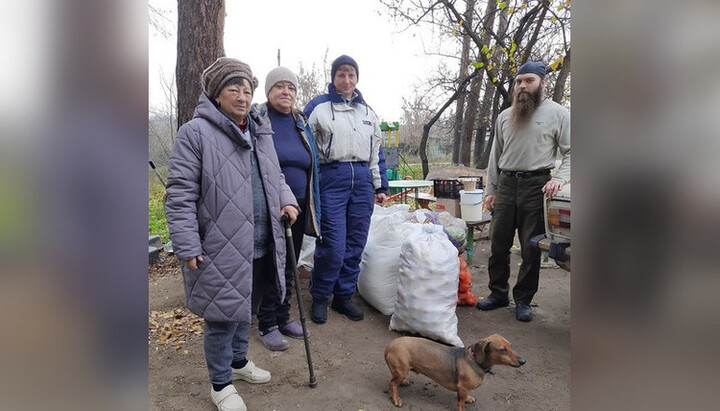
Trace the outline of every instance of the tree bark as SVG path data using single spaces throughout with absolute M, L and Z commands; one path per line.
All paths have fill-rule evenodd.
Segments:
M 460 151 L 462 135 L 464 110 L 465 110 L 465 98 L 466 94 L 464 88 L 457 100 L 456 105 L 455 123 L 453 129 L 452 163 L 457 164 L 460 162 Z M 464 79 L 468 74 L 470 62 L 469 56 L 471 39 L 468 33 L 464 32 L 459 74 L 458 79 Z M 472 23 L 475 0 L 466 0 L 467 7 L 464 16 L 465 18 L 463 26 L 466 31 L 472 28 Z
M 499 97 L 492 81 L 488 78 L 486 81 L 484 94 L 478 117 L 478 121 L 476 130 L 475 145 L 473 151 L 473 160 L 475 168 L 482 169 L 486 168 L 489 158 L 489 153 L 492 143 L 492 125 L 497 114 L 494 112 L 493 103 L 495 96 Z M 507 7 L 499 12 L 497 32 L 500 38 L 505 38 L 509 24 L 509 17 Z M 496 50 L 492 60 L 501 61 L 500 50 Z M 490 131 L 490 136 L 486 146 L 483 144 L 487 131 Z M 492 28 L 495 23 L 494 18 L 492 22 L 488 22 L 488 27 Z
M 461 159 L 463 164 L 470 166 L 471 160 L 475 157 L 472 150 L 473 134 L 475 134 L 475 151 L 481 145 L 483 138 L 481 133 L 473 133 L 477 127 L 476 127 L 484 113 L 478 110 L 480 102 L 480 96 L 482 88 L 482 74 L 473 79 L 468 99 L 463 132 Z M 496 3 L 492 2 L 488 2 L 485 11 L 480 38 L 483 44 L 489 46 L 492 38 L 490 33 L 493 32 L 496 18 Z M 485 93 L 494 88 L 490 80 L 485 89 Z M 495 61 L 500 61 L 499 50 L 496 50 Z M 482 54 L 479 48 L 477 53 Z
M 561 104 L 562 99 L 564 95 L 565 84 L 570 73 L 571 67 L 571 49 L 568 49 L 557 77 L 555 86 L 553 91 L 552 100 L 559 104 Z
M 420 145 L 420 154 L 423 172 L 423 179 L 429 173 L 429 164 L 427 154 L 427 141 L 429 137 L 429 131 L 433 124 L 440 118 L 442 114 L 457 98 L 459 94 L 463 92 L 468 83 L 476 76 L 480 73 L 480 69 L 475 68 L 473 72 L 460 82 L 457 89 L 453 94 L 423 127 L 423 133 Z
M 478 115 L 478 108 L 481 88 L 482 84 L 483 72 L 482 72 L 472 80 L 469 93 L 467 97 L 466 108 L 464 116 L 464 121 L 462 129 L 462 135 L 460 147 L 460 155 L 459 157 L 460 163 L 465 165 L 470 166 L 472 138 Z
M 544 19 L 546 14 L 548 10 L 549 5 L 542 2 L 538 4 L 542 7 L 536 24 L 535 29 L 530 39 L 526 45 L 525 50 L 522 57 L 520 61 L 521 64 L 526 62 L 530 58 L 532 50 L 537 42 L 540 30 L 542 28 Z
M 177 123 L 178 127 L 191 119 L 202 90 L 200 78 L 203 71 L 218 58 L 224 56 L 224 45 L 223 40 L 225 16 L 225 0 L 178 0 L 178 15 L 176 77 L 178 103 L 177 104 Z

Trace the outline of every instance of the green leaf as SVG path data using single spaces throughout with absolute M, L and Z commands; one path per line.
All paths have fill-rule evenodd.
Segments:
M 487 56 L 489 52 L 489 50 L 487 46 L 488 45 L 483 45 L 482 50 L 481 48 L 481 52 L 482 54 Z
M 498 3 L 498 6 L 500 10 L 502 10 L 506 8 L 507 6 L 507 2 L 502 2 Z
M 564 62 L 564 56 L 562 56 L 560 57 L 550 64 L 550 69 L 551 67 L 552 71 L 556 71 L 560 65 Z
M 470 64 L 475 68 L 478 69 L 483 68 L 484 64 L 483 62 L 475 61 Z

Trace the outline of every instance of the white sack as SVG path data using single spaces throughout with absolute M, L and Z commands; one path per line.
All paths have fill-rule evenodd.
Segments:
M 367 243 L 364 249 L 360 266 L 360 272 L 358 280 L 358 291 L 365 300 L 384 315 L 391 315 L 394 309 L 397 289 L 397 278 L 399 273 L 400 255 L 401 247 L 405 237 L 403 233 L 403 222 L 409 207 L 408 205 L 397 205 L 385 208 L 376 204 L 371 219 Z
M 397 297 L 389 328 L 393 330 L 411 332 L 456 346 L 464 346 L 457 334 L 457 319 L 456 312 L 459 275 L 459 267 L 458 250 L 447 237 L 442 226 L 434 224 L 423 224 L 420 232 L 408 235 L 402 246 L 398 282 Z

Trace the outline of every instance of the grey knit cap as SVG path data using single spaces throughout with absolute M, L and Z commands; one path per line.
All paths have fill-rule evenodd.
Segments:
M 223 88 L 227 85 L 229 81 L 235 78 L 241 78 L 247 80 L 250 84 L 253 91 L 257 88 L 258 84 L 257 78 L 253 76 L 251 69 L 247 64 L 237 59 L 226 57 L 219 57 L 216 61 L 203 71 L 201 78 L 203 90 L 211 99 L 217 97 Z
M 286 81 L 292 83 L 295 87 L 297 91 L 298 87 L 298 78 L 292 71 L 287 68 L 283 67 L 276 67 L 268 73 L 265 82 L 265 89 L 266 97 L 269 96 L 269 92 L 273 86 L 277 83 L 281 81 Z

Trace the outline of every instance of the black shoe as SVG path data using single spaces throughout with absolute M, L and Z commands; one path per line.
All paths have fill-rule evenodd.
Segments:
M 529 305 L 523 304 L 517 304 L 515 310 L 516 319 L 519 321 L 528 322 L 532 320 L 533 313 L 532 309 Z
M 319 301 L 313 300 L 311 307 L 311 320 L 318 324 L 324 324 L 327 320 L 327 301 Z
M 498 308 L 505 307 L 509 305 L 509 299 L 505 298 L 506 299 L 500 299 L 492 297 L 488 297 L 476 303 L 476 308 L 483 311 L 493 310 Z
M 354 304 L 350 299 L 346 300 L 339 300 L 336 298 L 334 298 L 331 304 L 331 308 L 339 313 L 347 316 L 350 320 L 355 321 L 359 321 L 363 319 L 364 315 L 363 311 Z

